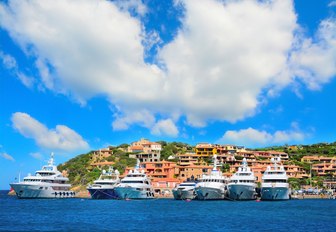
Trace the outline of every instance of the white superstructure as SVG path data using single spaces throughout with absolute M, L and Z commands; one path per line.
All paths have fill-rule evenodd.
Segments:
M 191 200 L 196 198 L 196 193 L 195 188 L 197 183 L 196 182 L 193 178 L 182 183 L 175 187 L 172 191 L 174 198 L 174 199 L 179 200 L 191 199 Z
M 268 166 L 262 177 L 261 192 L 261 200 L 288 200 L 290 191 L 288 181 L 288 177 L 283 166 L 284 165 L 279 165 L 280 161 L 280 157 L 275 157 L 277 158 L 272 158 L 273 165 Z
M 114 189 L 116 185 L 120 183 L 119 174 L 120 174 L 118 170 L 113 170 L 113 167 L 110 167 L 108 171 L 103 170 L 101 175 L 100 175 L 99 179 L 95 180 L 93 184 L 88 186 L 87 189 L 88 190 L 90 194 L 92 199 L 116 199 L 117 197 L 116 193 L 115 193 Z
M 10 185 L 14 190 L 18 198 L 70 198 L 75 196 L 75 192 L 70 190 L 71 186 L 68 182 L 69 180 L 68 178 L 63 176 L 61 172 L 59 172 L 54 164 L 54 157 L 53 152 L 47 165 L 43 166 L 41 170 L 36 171 L 35 175 L 29 175 L 22 181 L 15 183 L 11 183 Z
M 151 185 L 151 183 L 149 179 L 142 169 L 141 173 L 139 170 L 140 164 L 139 160 L 137 160 L 137 164 L 134 170 L 130 170 L 128 173 L 114 189 L 116 194 L 119 199 L 150 199 L 154 198 L 154 191 Z
M 246 158 L 244 158 L 242 164 L 238 169 L 238 170 L 230 179 L 228 186 L 228 198 L 231 200 L 251 200 L 256 199 L 256 190 L 255 192 L 256 186 L 254 173 L 251 170 L 247 163 Z
M 210 175 L 202 175 L 202 176 L 196 186 L 195 190 L 197 195 L 197 199 L 200 200 L 214 200 L 223 199 L 225 198 L 226 190 L 226 184 L 227 180 L 226 179 L 218 169 L 217 171 L 217 157 L 215 154 L 213 158 L 214 165 Z

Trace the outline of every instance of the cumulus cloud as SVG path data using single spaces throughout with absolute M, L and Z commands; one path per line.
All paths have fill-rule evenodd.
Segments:
M 117 0 L 113 2 L 123 11 L 130 11 L 139 15 L 140 16 L 144 16 L 147 11 L 147 7 L 143 4 L 141 0 Z
M 129 112 L 125 114 L 115 114 L 115 116 L 116 120 L 112 123 L 112 126 L 114 130 L 122 130 L 126 129 L 133 123 L 137 123 L 141 125 L 146 128 L 149 128 L 153 126 L 155 122 L 155 118 L 149 111 L 145 110 L 140 110 L 133 112 Z
M 14 163 L 15 160 L 12 156 L 6 153 L 0 153 L 0 156 L 5 159 L 11 161 L 13 161 Z
M 161 120 L 157 122 L 151 130 L 152 134 L 161 136 L 162 135 L 166 135 L 172 137 L 176 137 L 178 134 L 178 130 L 176 126 L 172 120 L 171 119 L 167 119 L 165 120 Z
M 269 84 L 277 73 L 286 66 L 286 54 L 290 50 L 294 31 L 296 27 L 296 18 L 291 1 L 274 1 L 263 3 L 255 1 L 230 1 L 225 4 L 219 1 L 188 1 L 184 1 L 186 11 L 183 26 L 174 41 L 162 49 L 161 56 L 167 66 L 170 81 L 165 86 L 169 92 L 174 91 L 174 99 L 186 114 L 190 125 L 202 126 L 207 119 L 226 120 L 232 122 L 253 115 L 258 105 L 258 98 L 263 88 Z
M 258 130 L 250 127 L 246 129 L 236 130 L 229 130 L 225 132 L 223 136 L 219 141 L 223 143 L 243 144 L 247 146 L 260 146 L 272 144 L 281 144 L 286 143 L 292 141 L 301 141 L 305 138 L 305 134 L 300 131 L 296 126 L 296 124 L 293 124 L 291 129 L 287 131 L 276 131 L 272 134 L 264 130 Z
M 76 132 L 68 127 L 63 125 L 57 125 L 55 129 L 49 129 L 43 124 L 36 120 L 26 113 L 17 112 L 12 115 L 11 121 L 12 119 L 13 126 L 17 131 L 25 137 L 28 138 L 34 139 L 38 146 L 48 149 L 62 151 L 69 151 L 89 149 L 88 143 Z
M 225 1 L 205 0 L 201 1 L 183 0 L 179 1 L 185 10 L 181 22 L 181 27 L 173 40 L 158 50 L 156 64 L 149 64 L 144 61 L 148 50 L 154 45 L 162 42 L 157 32 L 146 33 L 141 18 L 133 15 L 134 10 L 140 16 L 146 15 L 147 9 L 140 1 L 95 1 L 11 0 L 0 5 L 0 24 L 20 46 L 27 55 L 35 58 L 36 67 L 39 71 L 38 82 L 42 83 L 44 87 L 56 92 L 65 94 L 83 104 L 95 95 L 106 96 L 113 108 L 114 121 L 112 125 L 114 130 L 126 129 L 134 123 L 142 125 L 154 133 L 161 133 L 162 123 L 158 118 L 166 118 L 176 122 L 182 116 L 186 116 L 188 125 L 201 127 L 211 120 L 235 122 L 253 116 L 268 92 L 269 96 L 300 79 L 311 89 L 317 89 L 335 75 L 335 19 L 329 19 L 322 22 L 315 39 L 306 38 L 302 34 L 298 35 L 299 27 L 292 0 L 252 1 L 248 0 L 236 1 Z
M 57 92 L 67 94 L 84 104 L 87 99 L 97 94 L 107 94 L 109 99 L 115 104 L 131 106 L 135 101 L 143 103 L 155 99 L 158 95 L 158 70 L 153 66 L 145 64 L 143 60 L 144 49 L 142 43 L 142 28 L 140 22 L 126 11 L 120 10 L 118 6 L 109 1 L 98 0 L 70 1 L 63 0 L 57 1 L 48 0 L 44 1 L 20 1 L 12 0 L 6 5 L 0 4 L 0 16 L 1 26 L 8 30 L 12 37 L 28 55 L 36 57 L 36 66 L 40 73 L 40 80 L 45 87 Z
M 322 21 L 316 34 L 316 39 L 306 38 L 299 44 L 299 48 L 291 54 L 290 61 L 291 75 L 296 77 L 302 80 L 307 86 L 309 88 L 313 90 L 320 89 L 322 84 L 329 82 L 336 74 L 336 19 L 328 19 Z

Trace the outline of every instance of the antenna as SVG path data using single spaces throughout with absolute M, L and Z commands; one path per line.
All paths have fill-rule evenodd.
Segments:
M 54 164 L 54 154 L 52 151 L 50 157 L 48 164 L 48 165 L 53 166 Z
M 134 168 L 139 169 L 140 167 L 140 161 L 141 160 L 137 159 L 136 167 Z
M 214 167 L 213 165 L 213 170 L 217 170 L 217 156 L 218 155 L 214 154 L 213 159 Z

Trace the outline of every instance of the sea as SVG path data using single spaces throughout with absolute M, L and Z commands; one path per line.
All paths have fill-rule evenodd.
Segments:
M 250 201 L 243 202 L 233 201 L 179 201 L 172 199 L 142 200 L 98 200 L 74 198 L 70 199 L 18 199 L 14 196 L 7 196 L 8 191 L 0 191 L 0 231 L 144 231 L 148 232 L 155 231 L 191 231 L 195 232 L 204 231 L 319 231 L 336 231 L 336 200 L 322 199 L 280 201 L 276 202 Z

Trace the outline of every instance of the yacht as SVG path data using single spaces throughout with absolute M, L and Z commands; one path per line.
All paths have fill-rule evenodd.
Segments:
M 279 200 L 289 200 L 289 195 L 290 191 L 288 182 L 288 178 L 283 166 L 284 165 L 278 165 L 279 162 L 280 164 L 280 157 L 275 157 L 277 158 L 272 158 L 271 161 L 274 164 L 268 166 L 262 177 L 261 190 L 261 200 L 268 200 L 272 201 Z
M 90 194 L 92 199 L 117 199 L 117 196 L 114 190 L 115 186 L 120 183 L 119 174 L 120 174 L 118 170 L 113 170 L 113 167 L 110 167 L 108 171 L 104 170 L 103 170 L 101 175 L 100 175 L 99 179 L 95 180 L 93 184 L 88 186 L 87 190 L 88 190 Z
M 154 197 L 154 191 L 151 185 L 151 183 L 149 179 L 145 173 L 144 174 L 144 170 L 140 171 L 139 169 L 140 165 L 140 163 L 138 159 L 137 162 L 136 166 L 134 170 L 130 170 L 128 173 L 114 189 L 119 200 L 120 199 L 153 199 Z
M 75 192 L 70 190 L 71 186 L 68 182 L 69 180 L 68 178 L 63 176 L 61 172 L 57 170 L 57 166 L 54 165 L 54 157 L 53 153 L 52 153 L 47 165 L 44 165 L 41 170 L 37 170 L 35 175 L 29 175 L 22 180 L 16 183 L 11 183 L 10 185 L 14 190 L 18 198 L 71 198 L 75 196 Z
M 172 190 L 173 195 L 175 200 L 188 200 L 186 199 L 192 200 L 196 198 L 196 194 L 195 189 L 197 183 L 193 177 L 193 175 L 189 180 L 189 178 L 184 182 L 180 184 Z
M 217 170 L 217 157 L 215 154 L 213 158 L 214 165 L 210 175 L 202 175 L 202 176 L 196 186 L 195 189 L 197 195 L 197 199 L 200 200 L 215 200 L 224 199 L 225 197 L 227 185 L 226 187 L 226 179 L 222 174 L 221 172 Z
M 241 166 L 239 167 L 237 172 L 231 177 L 229 182 L 228 185 L 228 199 L 231 200 L 252 200 L 256 199 L 256 190 L 255 192 L 256 186 L 254 173 L 251 170 L 247 163 L 246 158 L 244 158 Z

